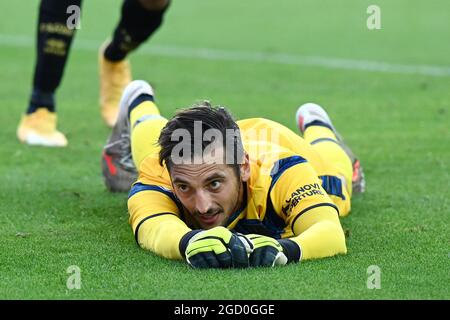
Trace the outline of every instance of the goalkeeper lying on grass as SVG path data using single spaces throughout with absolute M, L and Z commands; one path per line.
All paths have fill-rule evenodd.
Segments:
M 226 109 L 221 107 L 211 107 L 207 102 L 181 111 L 168 121 L 160 115 L 154 101 L 154 91 L 145 81 L 133 81 L 125 90 L 122 97 L 118 121 L 103 152 L 102 162 L 106 185 L 112 191 L 128 190 L 132 182 L 128 203 L 130 220 L 136 241 L 143 248 L 170 259 L 185 259 L 193 268 L 216 268 L 272 266 L 347 253 L 345 238 L 339 219 L 349 213 L 352 193 L 364 191 L 364 176 L 358 161 L 336 132 L 327 114 L 320 106 L 309 103 L 298 108 L 296 119 L 303 138 L 276 122 L 259 118 L 234 121 Z

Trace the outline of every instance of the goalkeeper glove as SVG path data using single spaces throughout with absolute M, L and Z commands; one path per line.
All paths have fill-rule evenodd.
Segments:
M 264 266 L 268 266 L 272 267 L 278 265 L 284 265 L 290 262 L 298 262 L 301 257 L 301 250 L 299 245 L 293 241 L 288 239 L 283 239 L 277 240 L 267 236 L 256 234 L 250 234 L 245 236 L 252 242 L 254 249 L 249 258 L 249 262 L 251 267 Z
M 194 268 L 244 268 L 249 266 L 249 255 L 253 250 L 251 242 L 243 236 L 236 235 L 224 227 L 219 226 L 208 230 L 194 230 L 186 234 L 180 241 L 180 252 L 185 255 L 186 261 Z

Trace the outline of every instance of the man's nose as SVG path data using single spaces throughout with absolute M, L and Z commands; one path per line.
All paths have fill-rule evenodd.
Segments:
M 196 206 L 195 210 L 201 214 L 206 214 L 211 207 L 211 198 L 207 191 L 201 190 L 197 192 L 196 197 L 195 206 Z

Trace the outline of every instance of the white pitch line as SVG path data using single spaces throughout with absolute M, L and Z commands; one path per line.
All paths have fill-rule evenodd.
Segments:
M 297 66 L 318 67 L 333 69 L 355 70 L 359 71 L 415 75 L 421 75 L 439 77 L 450 77 L 450 66 L 420 65 L 411 65 L 390 63 L 377 61 L 346 59 L 315 56 L 307 56 L 283 53 L 274 53 L 251 51 L 246 51 L 226 50 L 206 48 L 197 48 L 180 46 L 160 45 L 152 45 L 140 47 L 136 54 L 147 54 L 166 57 L 175 57 L 201 59 L 220 61 L 258 62 Z M 14 47 L 33 47 L 35 43 L 35 39 L 31 37 L 20 35 L 8 35 L 0 34 L 0 45 Z M 76 39 L 74 45 L 76 49 L 91 51 L 96 51 L 103 41 Z

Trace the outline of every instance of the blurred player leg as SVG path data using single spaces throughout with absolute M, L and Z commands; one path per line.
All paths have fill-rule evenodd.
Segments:
M 17 130 L 17 135 L 20 141 L 32 145 L 39 145 L 57 147 L 62 147 L 67 145 L 67 140 L 65 136 L 57 130 L 57 118 L 55 110 L 55 93 L 61 81 L 73 38 L 75 33 L 75 29 L 69 29 L 66 24 L 68 19 L 67 8 L 72 5 L 81 6 L 81 0 L 42 0 L 40 5 L 37 32 L 37 55 L 34 73 L 33 88 L 26 114 L 22 118 Z
M 144 81 L 137 80 L 130 83 L 125 89 L 121 98 L 118 118 L 106 145 L 105 145 L 102 157 L 102 169 L 105 180 L 105 184 L 110 191 L 129 191 L 130 187 L 137 177 L 137 171 L 143 159 L 149 156 L 155 157 L 156 167 L 158 167 L 157 161 L 159 149 L 157 143 L 161 129 L 165 126 L 167 120 L 161 116 L 157 107 L 154 101 L 154 93 L 152 87 Z
M 346 199 L 338 199 L 341 217 L 347 215 L 350 210 L 350 199 L 353 193 L 357 193 L 364 192 L 365 186 L 364 175 L 359 161 L 337 132 L 332 123 L 327 113 L 318 105 L 312 103 L 308 103 L 303 105 L 298 109 L 296 117 L 298 126 L 303 135 L 305 140 L 310 143 L 316 151 L 324 160 L 331 169 L 329 169 L 342 177 L 346 188 L 344 188 Z
M 125 0 L 123 3 L 120 20 L 115 30 L 111 41 L 107 41 L 100 49 L 99 54 L 100 98 L 100 103 L 102 116 L 107 125 L 112 127 L 115 123 L 117 118 L 119 100 L 125 87 L 132 80 L 130 64 L 126 59 L 126 56 L 144 42 L 159 28 L 162 23 L 164 14 L 169 5 L 169 0 Z

